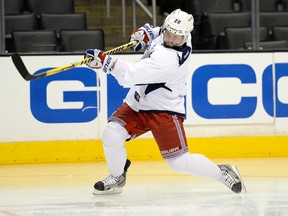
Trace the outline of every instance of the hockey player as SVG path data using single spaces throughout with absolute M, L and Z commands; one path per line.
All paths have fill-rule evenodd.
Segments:
M 188 152 L 187 143 L 183 125 L 185 112 L 184 105 L 184 97 L 186 94 L 186 85 L 188 70 L 188 66 L 191 55 L 192 48 L 191 43 L 191 33 L 193 29 L 194 20 L 192 15 L 177 9 L 167 16 L 162 27 L 153 27 L 147 24 L 135 31 L 130 37 L 130 41 L 138 41 L 133 50 L 146 49 L 140 61 L 129 63 L 117 58 L 106 55 L 100 50 L 88 49 L 85 56 L 91 56 L 95 59 L 87 65 L 95 69 L 102 69 L 105 73 L 113 75 L 121 86 L 130 88 L 124 102 L 112 115 L 109 119 L 108 124 L 104 131 L 102 142 L 110 175 L 101 181 L 96 182 L 94 186 L 94 194 L 110 194 L 121 193 L 126 181 L 126 173 L 131 163 L 128 159 L 124 142 L 137 137 L 148 131 L 151 131 L 159 147 L 162 156 L 173 170 L 222 182 L 234 192 L 239 193 L 245 190 L 244 184 L 236 167 L 228 165 L 216 165 L 202 154 L 192 154 Z

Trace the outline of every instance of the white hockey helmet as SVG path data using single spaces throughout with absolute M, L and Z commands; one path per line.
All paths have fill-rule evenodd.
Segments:
M 186 41 L 189 35 L 192 31 L 194 28 L 194 19 L 192 15 L 185 12 L 180 9 L 176 9 L 167 16 L 164 22 L 163 29 L 164 30 L 166 30 L 173 34 L 181 36 L 183 36 L 183 40 L 180 46 L 184 44 Z

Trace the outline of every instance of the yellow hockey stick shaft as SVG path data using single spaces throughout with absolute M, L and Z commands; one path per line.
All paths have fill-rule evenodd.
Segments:
M 89 57 L 82 60 L 59 67 L 43 72 L 38 74 L 34 74 L 34 75 L 30 73 L 29 72 L 26 67 L 19 54 L 18 53 L 14 53 L 11 57 L 14 64 L 21 76 L 27 81 L 29 81 L 49 76 L 54 74 L 59 73 L 78 66 L 89 63 L 93 60 L 93 57 Z M 133 41 L 131 42 L 130 42 L 114 48 L 105 52 L 105 54 L 113 54 L 132 47 L 136 45 L 137 41 Z
M 67 70 L 90 62 L 94 59 L 91 57 L 89 57 L 82 60 L 72 63 L 59 67 L 49 70 L 43 73 L 47 74 L 44 76 L 48 76 Z M 120 46 L 114 48 L 105 52 L 105 54 L 109 55 L 112 54 L 125 50 L 132 47 L 137 43 L 136 41 L 132 41 L 132 42 L 127 43 Z M 40 75 L 39 73 L 38 75 Z

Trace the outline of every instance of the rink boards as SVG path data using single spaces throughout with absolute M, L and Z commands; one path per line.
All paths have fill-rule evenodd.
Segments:
M 288 53 L 261 53 L 194 54 L 190 64 L 187 82 L 187 95 L 185 104 L 187 113 L 185 125 L 190 151 L 198 153 L 203 153 L 210 157 L 271 157 L 288 156 Z M 106 76 L 102 71 L 95 72 L 85 66 L 75 68 L 59 74 L 30 82 L 24 81 L 15 68 L 9 56 L 1 56 L 0 60 L 2 77 L 0 83 L 2 91 L 0 96 L 1 102 L 0 163 L 67 162 L 104 160 L 103 151 L 101 145 L 101 136 L 107 123 L 107 119 L 122 102 L 128 90 L 120 87 L 111 75 Z M 54 67 L 58 67 L 82 59 L 80 55 L 47 55 L 45 56 L 23 56 L 24 63 L 31 73 L 38 73 Z M 127 143 L 128 154 L 130 158 L 141 160 L 161 159 L 158 148 L 150 133 L 142 137 Z M 141 55 L 114 55 L 125 60 L 134 61 L 139 59 Z

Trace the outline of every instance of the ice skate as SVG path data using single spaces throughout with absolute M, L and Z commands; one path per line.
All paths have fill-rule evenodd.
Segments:
M 93 194 L 95 195 L 99 195 L 116 194 L 121 193 L 126 183 L 126 174 L 129 167 L 131 163 L 130 160 L 127 159 L 124 169 L 124 173 L 121 175 L 116 177 L 111 175 L 104 179 L 95 183 L 94 188 Z
M 236 166 L 230 165 L 219 165 L 217 166 L 221 169 L 222 175 L 222 177 L 218 180 L 221 182 L 231 189 L 233 192 L 237 193 L 246 192 L 246 189 L 244 183 Z

